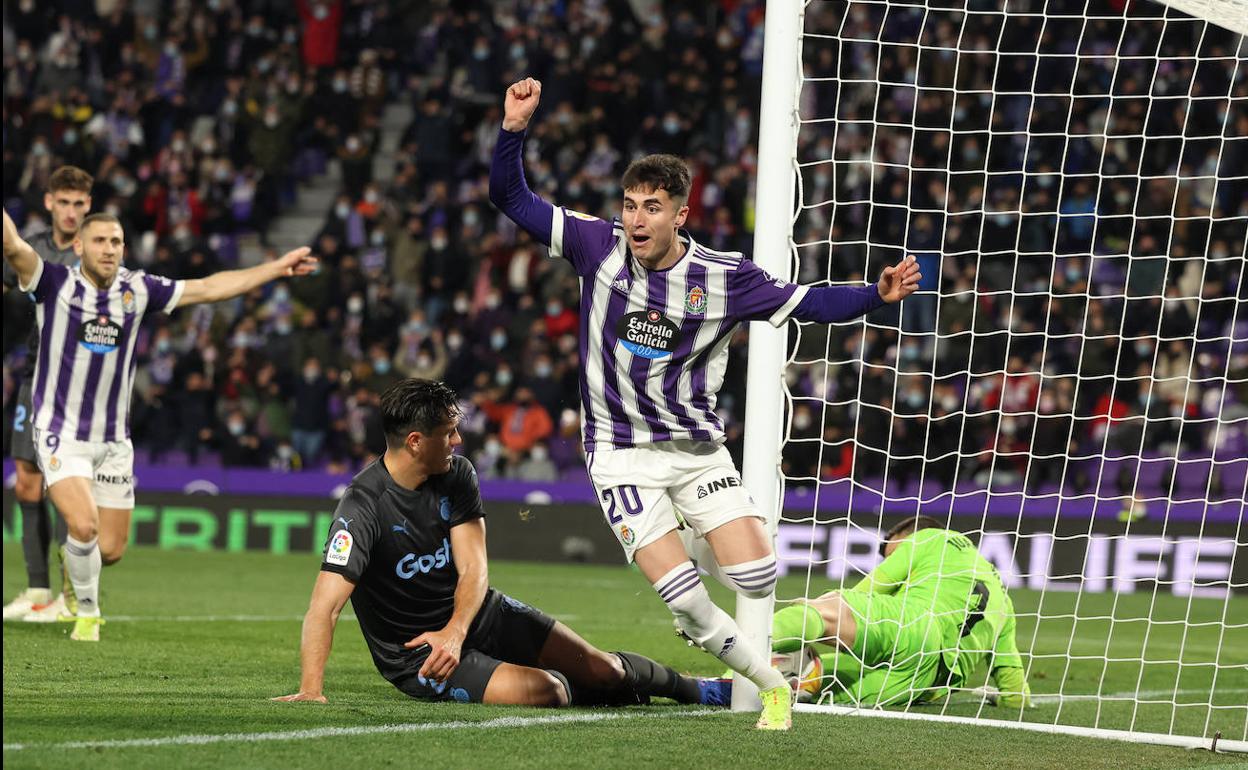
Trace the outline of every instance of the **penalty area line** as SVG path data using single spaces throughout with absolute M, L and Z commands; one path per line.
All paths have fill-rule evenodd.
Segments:
M 444 730 L 485 729 L 513 729 L 552 725 L 605 722 L 638 719 L 664 719 L 708 716 L 733 713 L 726 709 L 698 709 L 669 713 L 595 713 L 565 714 L 536 717 L 504 717 L 480 721 L 459 720 L 439 723 L 418 723 L 341 727 L 328 727 L 276 732 L 209 734 L 196 734 L 150 738 L 50 743 L 5 743 L 2 748 L 6 751 L 40 750 L 113 749 L 203 745 L 225 743 L 249 743 L 386 734 L 398 734 Z

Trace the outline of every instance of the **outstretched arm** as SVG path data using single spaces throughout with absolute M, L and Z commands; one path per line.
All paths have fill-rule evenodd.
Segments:
M 305 701 L 328 702 L 323 693 L 324 668 L 331 650 L 334 630 L 339 616 L 355 585 L 342 575 L 332 572 L 320 571 L 314 588 L 309 608 L 304 618 L 301 641 L 301 680 L 299 693 L 271 699 L 286 702 Z
M 791 314 L 799 320 L 823 323 L 834 323 L 852 319 L 889 303 L 899 302 L 916 290 L 922 277 L 916 258 L 912 254 L 894 266 L 886 267 L 877 283 L 861 287 L 834 286 L 810 288 Z
M 317 260 L 309 255 L 311 250 L 307 247 L 301 247 L 287 253 L 278 259 L 245 269 L 218 272 L 206 278 L 186 281 L 178 303 L 179 307 L 192 304 L 218 302 L 244 294 L 260 286 L 282 277 L 309 275 L 316 269 Z
M 6 210 L 3 214 L 3 254 L 5 259 L 17 275 L 19 289 L 26 291 L 32 290 L 34 281 L 37 276 L 42 261 L 37 252 L 26 242 L 20 237 L 15 224 Z

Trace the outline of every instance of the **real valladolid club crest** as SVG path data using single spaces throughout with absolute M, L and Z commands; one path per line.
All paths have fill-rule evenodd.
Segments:
M 123 311 L 126 313 L 133 313 L 136 309 L 135 297 L 132 291 L 127 290 L 122 293 L 122 301 Z
M 685 306 L 686 312 L 691 313 L 700 314 L 705 311 L 707 304 L 707 295 L 704 288 L 697 286 L 692 286 L 688 292 L 685 301 Z

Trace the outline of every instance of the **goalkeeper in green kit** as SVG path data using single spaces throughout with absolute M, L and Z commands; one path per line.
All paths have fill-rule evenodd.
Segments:
M 996 703 L 1013 709 L 1030 706 L 1030 695 L 1016 641 L 1014 608 L 994 566 L 981 556 L 966 535 L 946 529 L 932 517 L 918 516 L 906 519 L 888 532 L 882 545 L 883 561 L 851 589 L 831 592 L 777 611 L 773 617 L 772 646 L 776 653 L 796 652 L 806 643 L 834 648 L 820 656 L 823 666 L 820 689 L 837 703 L 853 703 L 865 706 L 889 706 L 937 700 L 946 696 L 951 688 L 963 688 L 985 661 L 1000 692 Z

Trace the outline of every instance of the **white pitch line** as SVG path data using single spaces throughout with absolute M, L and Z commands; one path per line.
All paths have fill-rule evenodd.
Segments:
M 534 726 L 612 721 L 632 719 L 663 719 L 697 717 L 731 713 L 725 709 L 702 709 L 663 714 L 618 712 L 610 713 L 585 713 L 532 717 L 504 717 L 481 721 L 460 720 L 440 723 L 419 723 L 342 727 L 330 727 L 278 732 L 210 734 L 195 734 L 154 738 L 90 741 L 75 741 L 59 743 L 7 743 L 2 746 L 5 751 L 65 749 L 112 749 L 216 744 L 221 743 L 245 743 L 300 740 L 330 737 L 409 733 L 439 730 L 486 729 L 504 729 L 525 728 Z
M 1034 703 L 1058 703 L 1068 701 L 1082 701 L 1115 700 L 1127 701 L 1165 697 L 1174 697 L 1186 695 L 1209 695 L 1210 689 L 1180 689 L 1178 690 L 1156 690 L 1130 691 L 1100 694 L 1090 693 L 1075 693 L 1071 694 L 1055 693 L 1032 693 L 1031 698 Z M 981 702 L 984 696 L 976 691 L 963 691 L 956 694 L 950 702 L 955 705 L 969 705 Z M 1219 694 L 1239 694 L 1248 693 L 1248 688 L 1219 688 L 1215 691 Z M 1176 705 L 1192 706 L 1207 705 L 1203 703 L 1184 703 Z M 1214 704 L 1214 708 L 1238 708 L 1235 706 L 1221 706 Z

